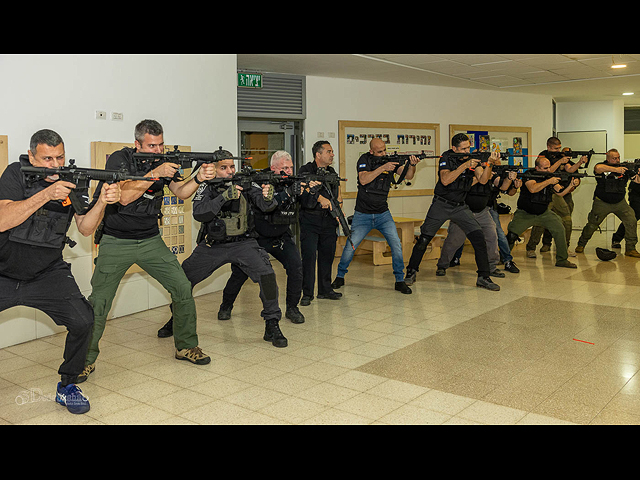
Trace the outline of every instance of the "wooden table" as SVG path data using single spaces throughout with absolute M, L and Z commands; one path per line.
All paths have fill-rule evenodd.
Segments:
M 415 242 L 416 233 L 416 229 L 422 226 L 425 220 L 426 219 L 420 219 L 400 217 L 394 217 L 394 221 L 398 230 L 403 249 L 403 255 L 406 262 L 408 262 L 412 254 Z

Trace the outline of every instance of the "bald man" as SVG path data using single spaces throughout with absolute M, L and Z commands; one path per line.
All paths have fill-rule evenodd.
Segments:
M 395 162 L 386 162 L 379 159 L 387 156 L 386 142 L 376 137 L 370 144 L 370 151 L 362 156 L 357 164 L 358 178 L 358 193 L 352 227 L 352 242 L 348 240 L 343 252 L 336 279 L 332 285 L 335 290 L 345 286 L 345 278 L 356 251 L 361 243 L 372 230 L 376 230 L 383 234 L 392 251 L 393 265 L 394 274 L 396 279 L 395 290 L 406 295 L 412 294 L 412 290 L 405 283 L 404 261 L 402 244 L 397 231 L 396 225 L 388 205 L 388 197 L 395 174 L 402 175 L 405 167 Z M 414 179 L 419 161 L 418 157 L 412 156 L 406 177 L 407 182 Z

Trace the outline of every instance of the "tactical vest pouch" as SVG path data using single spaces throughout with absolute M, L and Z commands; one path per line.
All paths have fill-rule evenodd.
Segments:
M 625 194 L 627 186 L 627 180 L 621 180 L 617 178 L 613 175 L 607 175 L 604 181 L 605 185 L 605 193 L 610 194 Z
M 264 216 L 266 220 L 274 225 L 293 225 L 298 223 L 298 214 L 296 210 L 289 210 L 281 211 L 283 210 L 278 210 L 271 215 Z
M 119 213 L 135 216 L 159 216 L 162 211 L 162 206 L 164 194 L 163 190 L 152 195 L 146 192 L 138 200 L 127 206 L 119 208 Z
M 531 195 L 530 200 L 532 204 L 549 205 L 553 200 L 553 189 L 548 187 L 537 193 Z
M 248 206 L 244 196 L 241 195 L 240 199 L 232 203 L 238 203 L 238 208 L 232 208 L 231 211 L 222 211 L 220 215 L 207 225 L 207 241 L 208 243 L 225 241 L 228 237 L 234 237 L 244 235 L 248 230 Z
M 22 224 L 12 230 L 8 240 L 18 243 L 34 246 L 57 249 L 62 248 L 66 241 L 66 233 L 70 225 L 69 216 L 68 214 L 52 212 L 42 209 L 33 215 Z

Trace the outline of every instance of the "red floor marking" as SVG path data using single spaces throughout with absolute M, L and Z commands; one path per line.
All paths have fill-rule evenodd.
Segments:
M 580 340 L 574 339 L 573 339 L 574 341 L 583 343 L 591 345 L 595 345 L 595 343 L 588 342 Z

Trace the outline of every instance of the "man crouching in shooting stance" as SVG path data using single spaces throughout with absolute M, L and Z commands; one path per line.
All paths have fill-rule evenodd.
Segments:
M 208 365 L 212 360 L 198 345 L 196 306 L 189 283 L 177 258 L 166 245 L 161 236 L 158 223 L 165 186 L 181 200 L 186 200 L 194 194 L 199 184 L 214 177 L 215 169 L 211 166 L 203 165 L 194 179 L 181 180 L 178 171 L 180 165 L 168 163 L 145 165 L 146 172 L 136 163 L 135 154 L 147 153 L 160 155 L 164 153 L 164 129 L 156 120 L 143 120 L 134 129 L 135 148 L 125 148 L 110 155 L 106 165 L 109 169 L 121 168 L 137 175 L 142 173 L 147 180 L 127 182 L 123 187 L 120 203 L 107 207 L 104 218 L 103 234 L 91 283 L 93 288 L 89 301 L 93 305 L 95 317 L 93 332 L 86 361 L 86 367 L 79 380 L 86 381 L 96 370 L 96 365 L 100 352 L 100 343 L 107 324 L 107 319 L 121 281 L 129 269 L 135 264 L 160 283 L 171 296 L 176 319 L 175 359 L 198 365 Z
M 475 251 L 478 274 L 477 286 L 493 291 L 499 291 L 500 287 L 490 279 L 491 270 L 485 237 L 482 228 L 465 202 L 466 198 L 474 183 L 474 179 L 486 183 L 483 169 L 479 167 L 479 161 L 465 156 L 470 154 L 470 138 L 464 134 L 459 134 L 452 138 L 452 149 L 444 153 L 440 162 L 440 178 L 435 190 L 435 197 L 424 224 L 421 229 L 421 235 L 414 249 L 407 271 L 406 285 L 414 285 L 423 258 L 429 245 L 440 229 L 449 220 L 458 225 L 463 231 L 472 244 Z M 499 158 L 498 153 L 492 153 L 491 162 L 496 162 Z
M 286 305 L 285 317 L 295 324 L 305 324 L 305 318 L 298 308 L 302 295 L 303 271 L 301 258 L 290 227 L 298 223 L 298 201 L 303 187 L 299 183 L 296 190 L 297 182 L 292 185 L 282 184 L 276 185 L 274 198 L 278 204 L 278 208 L 271 212 L 267 213 L 256 211 L 254 217 L 258 243 L 269 254 L 279 261 L 287 272 Z M 223 299 L 218 315 L 219 320 L 230 320 L 234 304 L 249 275 L 236 265 L 232 265 L 232 275 L 228 281 L 223 293 Z M 293 161 L 291 155 L 285 151 L 276 151 L 271 159 L 269 171 L 279 175 L 293 176 Z M 310 182 L 311 187 L 321 185 L 317 182 Z
M 57 388 L 56 402 L 66 407 L 72 414 L 84 414 L 90 410 L 89 401 L 76 385 L 79 376 L 83 371 L 94 320 L 93 308 L 83 296 L 72 274 L 70 265 L 64 262 L 62 253 L 67 243 L 73 244 L 66 235 L 74 217 L 79 231 L 85 237 L 90 237 L 101 223 L 107 204 L 116 204 L 120 199 L 120 185 L 103 185 L 98 197 L 86 214 L 78 215 L 67 200 L 77 185 L 51 177 L 29 182 L 21 171 L 21 167 L 55 169 L 65 167 L 65 150 L 62 138 L 52 130 L 41 130 L 32 137 L 29 153 L 20 157 L 20 161 L 9 166 L 0 179 L 0 312 L 20 305 L 42 310 L 57 324 L 68 329 L 64 353 L 64 361 L 59 370 L 62 379 Z M 75 192 L 88 198 L 88 192 Z
M 262 316 L 266 322 L 265 341 L 271 342 L 276 348 L 285 348 L 289 343 L 282 333 L 279 326 L 282 314 L 279 304 L 279 292 L 275 274 L 268 253 L 257 243 L 251 206 L 264 213 L 272 212 L 278 207 L 278 203 L 274 198 L 274 188 L 270 185 L 258 185 L 254 183 L 249 190 L 233 183 L 232 178 L 236 172 L 234 157 L 229 151 L 221 150 L 217 153 L 216 176 L 218 180 L 228 179 L 228 182 L 218 181 L 203 184 L 197 191 L 193 201 L 193 217 L 203 224 L 198 239 L 198 245 L 191 256 L 183 264 L 183 268 L 193 288 L 209 277 L 218 269 L 227 264 L 232 264 L 244 272 L 252 281 L 260 285 L 260 297 L 263 303 Z M 170 328 L 169 323 L 162 330 Z
M 549 208 L 555 194 L 561 194 L 566 190 L 576 188 L 579 184 L 579 179 L 569 177 L 569 181 L 566 187 L 561 186 L 562 172 L 550 173 L 551 163 L 546 157 L 540 156 L 536 161 L 536 166 L 534 170 L 525 173 L 521 176 L 524 182 L 518 203 L 518 208 L 508 228 L 507 237 L 512 250 L 522 233 L 533 226 L 542 227 L 551 233 L 556 244 L 556 267 L 576 269 L 576 265 L 569 261 L 568 246 L 566 235 L 566 230 L 561 218 Z

